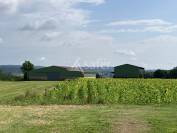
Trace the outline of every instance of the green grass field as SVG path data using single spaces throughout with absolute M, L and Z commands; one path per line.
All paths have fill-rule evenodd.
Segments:
M 52 105 L 50 106 L 0 106 L 0 132 L 5 133 L 37 133 L 41 132 L 46 133 L 177 133 L 177 106 L 146 106 L 124 105 L 89 105 L 82 106 L 64 105 Z
M 142 105 L 131 105 L 127 103 L 126 105 L 116 104 L 101 104 L 93 105 L 95 104 L 85 105 L 58 105 L 50 103 L 52 105 L 36 105 L 33 100 L 33 106 L 30 102 L 31 105 L 21 106 L 19 102 L 18 106 L 13 106 L 14 104 L 13 100 L 17 97 L 21 95 L 25 95 L 29 90 L 34 90 L 36 94 L 41 94 L 45 93 L 45 90 L 54 87 L 61 83 L 55 82 L 0 82 L 0 133 L 36 133 L 40 132 L 49 133 L 177 133 L 177 104 L 168 104 L 160 105 L 156 104 Z M 170 88 L 175 87 L 177 80 L 168 81 L 170 80 L 160 80 L 159 84 L 157 84 L 157 80 L 153 80 L 153 85 L 160 86 L 162 90 L 164 86 Z M 67 82 L 61 82 L 62 86 L 64 84 L 69 85 L 70 89 L 74 82 L 70 82 L 70 84 Z M 120 84 L 123 81 L 127 83 L 127 80 L 119 80 Z M 131 92 L 134 84 L 131 84 Z M 99 84 L 101 81 L 99 79 Z M 146 80 L 150 82 L 151 80 Z M 114 81 L 116 85 L 117 83 Z M 73 86 L 74 88 L 77 86 Z
M 55 86 L 59 83 L 57 82 L 37 82 L 33 81 L 27 82 L 12 82 L 0 81 L 0 102 L 1 104 L 5 103 L 5 104 L 10 101 L 14 99 L 16 97 L 20 95 L 26 94 L 24 93 L 28 90 L 34 90 L 38 93 L 41 93 L 45 90 L 43 89 L 47 89 Z

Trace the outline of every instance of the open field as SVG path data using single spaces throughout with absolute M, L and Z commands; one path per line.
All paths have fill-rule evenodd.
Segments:
M 59 82 L 44 82 L 40 81 L 42 82 L 36 81 L 38 82 L 33 81 L 27 82 L 10 82 L 0 81 L 0 103 L 7 103 L 7 102 L 12 100 L 17 96 L 25 94 L 26 91 L 29 90 L 34 90 L 38 93 L 40 93 L 44 91 L 44 89 L 50 88 L 55 86 Z
M 82 106 L 64 105 L 53 105 L 51 106 L 0 106 L 0 132 L 9 133 L 35 133 L 39 132 L 48 133 L 176 133 L 177 131 L 177 105 L 163 106 L 146 106 L 124 105 L 89 105 Z
M 47 89 L 39 95 L 34 95 L 34 91 L 28 93 L 25 97 L 20 97 L 16 99 L 16 102 L 23 104 L 47 104 L 45 105 L 52 104 L 107 104 L 125 104 L 142 105 L 165 104 L 177 104 L 177 80 L 171 80 L 149 79 L 79 79 L 77 80 L 59 82 L 57 86 L 52 89 Z
M 102 79 L 98 80 L 94 79 L 80 79 L 80 80 L 60 82 L 0 82 L 0 132 L 5 133 L 36 133 L 40 132 L 47 133 L 177 133 L 177 115 L 176 92 L 177 80 L 160 80 L 156 79 L 152 80 L 136 79 Z M 60 104 L 82 104 L 84 105 L 60 105 Z M 137 98 L 141 98 L 142 101 L 139 103 Z M 124 102 L 117 102 L 117 100 L 124 100 Z M 42 106 L 41 104 L 45 104 L 47 106 Z M 13 105 L 20 105 L 18 106 L 11 106 Z M 99 100 L 100 104 L 97 104 Z M 144 104 L 142 105 L 136 105 L 138 104 Z M 20 106 L 25 105 L 27 106 Z

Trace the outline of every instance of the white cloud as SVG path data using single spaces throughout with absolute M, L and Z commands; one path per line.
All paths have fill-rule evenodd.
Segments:
M 105 3 L 105 0 L 48 0 L 49 2 L 55 5 L 66 4 L 67 5 L 74 4 L 83 3 L 96 4 L 97 5 Z
M 147 38 L 146 38 L 143 40 L 136 43 L 136 50 L 138 53 L 138 61 L 142 63 L 149 64 L 145 66 L 149 68 L 151 69 L 155 69 L 159 68 L 164 69 L 170 69 L 176 66 L 177 64 L 175 63 L 176 57 L 177 41 L 177 37 L 172 35 L 158 35 L 158 36 Z
M 98 33 L 110 33 L 108 34 L 117 33 L 125 33 L 125 32 L 129 33 L 142 32 L 148 32 L 144 29 L 135 29 L 125 28 L 127 29 L 122 28 L 120 29 L 108 29 L 99 31 Z
M 0 0 L 0 11 L 3 12 L 9 12 L 13 13 L 17 11 L 23 3 L 25 5 L 30 6 L 30 4 L 34 6 L 35 6 L 35 3 L 40 5 L 46 4 L 50 5 L 51 3 L 53 7 L 58 7 L 58 8 L 62 6 L 63 7 L 71 6 L 76 4 L 83 3 L 88 3 L 92 4 L 92 3 L 97 5 L 102 4 L 106 1 L 104 0 Z
M 47 60 L 46 59 L 46 57 L 42 57 L 38 60 L 43 61 Z
M 81 2 L 92 3 L 97 4 L 97 5 L 105 3 L 105 0 L 77 0 Z
M 168 26 L 160 26 L 146 27 L 144 30 L 144 32 L 154 32 L 167 33 L 173 32 L 177 31 L 177 25 L 172 25 Z
M 17 11 L 20 4 L 21 4 L 26 0 L 0 0 L 0 12 L 2 12 L 13 13 Z
M 1 37 L 0 40 L 0 44 L 3 43 L 3 39 Z
M 16 23 L 18 20 L 18 25 L 21 30 L 39 30 L 46 29 L 44 30 L 55 29 L 57 25 L 57 27 L 63 28 L 67 29 L 75 27 L 86 26 L 90 21 L 89 17 L 91 13 L 87 10 L 79 8 L 79 4 L 83 3 L 88 4 L 92 4 L 99 5 L 104 3 L 106 1 L 102 0 L 0 0 L 0 14 L 4 12 L 12 13 L 16 13 L 14 19 L 16 16 Z M 16 26 L 15 23 L 14 26 Z M 4 14 L 7 15 L 9 14 Z
M 142 19 L 138 20 L 128 20 L 110 22 L 108 25 L 109 26 L 110 26 L 114 27 L 114 29 L 110 29 L 110 28 L 105 30 L 99 31 L 102 33 L 121 33 L 128 32 L 132 33 L 137 32 L 151 32 L 164 33 L 168 33 L 177 31 L 177 24 L 174 24 L 174 23 L 159 19 L 144 19 L 140 20 Z M 117 28 L 116 30 L 115 26 L 117 26 Z
M 22 7 L 20 11 L 22 18 L 23 16 L 23 23 L 20 28 L 22 30 L 44 30 L 42 29 L 49 30 L 53 30 L 58 28 L 59 29 L 63 31 L 64 30 L 72 30 L 76 28 L 85 27 L 90 21 L 89 16 L 90 18 L 90 12 L 87 10 L 82 9 L 76 6 L 81 3 L 94 4 L 98 5 L 104 3 L 104 0 L 39 0 L 35 1 L 29 0 L 31 1 L 27 1 L 25 5 L 23 3 L 23 9 Z
M 99 31 L 99 33 L 127 33 L 125 32 L 130 33 L 135 33 L 150 32 L 164 33 L 168 33 L 175 32 L 177 31 L 177 25 L 171 25 L 167 26 L 148 26 L 140 28 L 121 28 L 115 29 L 117 28 L 112 29 L 108 29 Z
M 129 56 L 136 56 L 136 53 L 132 50 L 128 50 L 122 49 L 120 50 L 116 50 L 115 53 L 120 55 Z
M 161 35 L 159 36 L 147 39 L 144 40 L 140 42 L 141 44 L 152 45 L 158 45 L 161 46 L 159 45 L 163 46 L 161 45 L 165 46 L 166 45 L 167 46 L 172 45 L 176 45 L 177 43 L 177 37 L 176 36 L 166 35 Z
M 131 26 L 136 26 L 140 25 L 145 26 L 160 26 L 167 25 L 171 25 L 171 23 L 160 19 L 141 19 L 143 20 L 139 19 L 141 20 L 133 20 L 119 21 L 115 21 L 108 24 L 110 26 L 128 26 L 126 25 Z
M 44 41 L 52 41 L 59 37 L 60 34 L 61 36 L 61 32 L 48 32 L 50 33 L 46 33 L 42 36 L 41 40 Z
M 77 30 L 79 31 L 58 32 L 49 32 L 44 34 L 41 39 L 44 42 L 48 41 L 52 42 L 57 46 L 87 46 L 98 45 L 100 46 L 113 44 L 114 40 L 112 37 L 105 35 L 100 35 L 96 33 L 92 32 L 82 31 Z M 57 43 L 54 43 L 55 42 Z
M 28 23 L 22 27 L 21 26 L 20 30 L 28 31 L 33 30 L 50 30 L 58 28 L 57 27 L 57 21 L 55 19 L 51 18 L 52 19 L 44 20 L 40 20 L 42 21 L 38 20 L 35 22 L 30 24 Z

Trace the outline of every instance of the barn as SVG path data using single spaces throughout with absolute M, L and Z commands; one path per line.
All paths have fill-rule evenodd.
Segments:
M 122 65 L 114 67 L 114 77 L 117 78 L 143 78 L 144 76 L 145 70 L 144 68 L 133 65 L 127 64 L 123 64 L 125 65 Z
M 73 79 L 81 77 L 84 77 L 84 73 L 78 68 L 67 67 L 53 66 L 49 66 L 51 67 L 47 67 L 33 70 L 29 72 L 29 80 L 34 80 L 51 81 L 56 81 L 69 79 Z

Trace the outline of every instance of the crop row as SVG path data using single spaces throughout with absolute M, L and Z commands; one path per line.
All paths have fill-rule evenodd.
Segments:
M 150 80 L 142 79 L 97 79 L 99 80 L 93 79 L 81 79 L 77 80 L 60 82 L 54 89 L 50 90 L 45 90 L 45 92 L 40 98 L 43 103 L 47 102 L 59 104 L 118 104 L 116 103 L 125 104 L 162 104 L 177 103 L 177 80 L 171 80 L 149 79 Z

